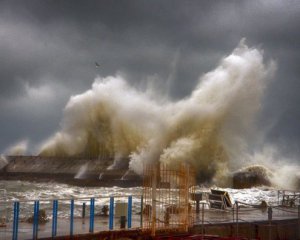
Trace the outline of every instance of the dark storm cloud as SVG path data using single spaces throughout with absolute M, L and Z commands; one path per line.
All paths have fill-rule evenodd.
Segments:
M 274 58 L 278 63 L 278 70 L 265 98 L 265 105 L 262 117 L 262 125 L 273 124 L 268 137 L 273 141 L 279 138 L 298 142 L 300 135 L 297 119 L 300 114 L 298 109 L 299 95 L 299 37 L 298 24 L 300 20 L 300 4 L 296 1 L 81 1 L 0 1 L 0 110 L 4 116 L 0 119 L 1 131 L 0 149 L 3 149 L 12 142 L 28 137 L 34 142 L 38 142 L 56 130 L 62 115 L 62 109 L 70 95 L 77 94 L 89 88 L 98 73 L 102 76 L 113 75 L 120 71 L 127 76 L 129 82 L 137 86 L 145 84 L 146 80 L 152 77 L 158 81 L 160 86 L 169 85 L 171 98 L 178 99 L 188 95 L 195 85 L 199 76 L 215 67 L 221 58 L 227 54 L 237 45 L 241 38 L 246 37 L 250 46 L 261 46 L 267 58 Z M 95 68 L 94 61 L 100 62 L 100 69 Z

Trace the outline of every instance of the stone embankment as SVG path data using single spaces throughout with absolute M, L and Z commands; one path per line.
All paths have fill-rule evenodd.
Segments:
M 141 185 L 141 180 L 138 176 L 131 172 L 128 172 L 128 167 L 108 170 L 107 168 L 113 164 L 113 158 L 99 159 L 92 159 L 80 157 L 66 157 L 62 158 L 56 157 L 30 156 L 6 156 L 2 161 L 2 166 L 0 170 L 0 179 L 5 180 L 18 180 L 41 181 L 54 181 L 76 185 L 83 186 L 121 186 L 119 187 L 136 186 Z

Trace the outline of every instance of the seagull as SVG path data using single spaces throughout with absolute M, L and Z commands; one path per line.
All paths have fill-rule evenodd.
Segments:
M 99 68 L 100 66 L 98 62 L 95 62 L 96 67 Z

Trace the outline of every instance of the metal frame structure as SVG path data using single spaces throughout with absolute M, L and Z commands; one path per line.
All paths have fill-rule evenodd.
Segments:
M 154 237 L 156 231 L 173 230 L 175 229 L 179 231 L 188 231 L 188 228 L 193 225 L 195 214 L 195 202 L 192 198 L 192 195 L 195 194 L 195 173 L 189 164 L 180 164 L 175 167 L 162 164 L 155 164 L 153 165 L 144 166 L 143 201 L 143 229 L 147 230 L 151 229 L 151 233 Z

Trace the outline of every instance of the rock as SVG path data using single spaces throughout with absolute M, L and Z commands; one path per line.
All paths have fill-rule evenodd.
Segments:
M 40 209 L 38 215 L 38 223 L 40 224 L 44 224 L 49 221 L 48 216 L 47 218 L 46 210 L 44 209 Z M 26 222 L 31 223 L 33 223 L 34 219 L 34 215 L 33 215 L 27 219 L 26 218 Z
M 268 203 L 264 200 L 263 199 L 260 205 L 260 208 L 267 208 L 268 207 Z
M 240 189 L 245 188 L 249 188 L 257 186 L 271 186 L 271 182 L 270 179 L 272 175 L 272 174 L 268 169 L 263 166 L 259 165 L 254 165 L 242 169 L 237 171 L 233 173 L 233 188 Z
M 108 205 L 104 205 L 101 209 L 101 215 L 104 216 L 108 216 L 109 210 L 109 209 Z

